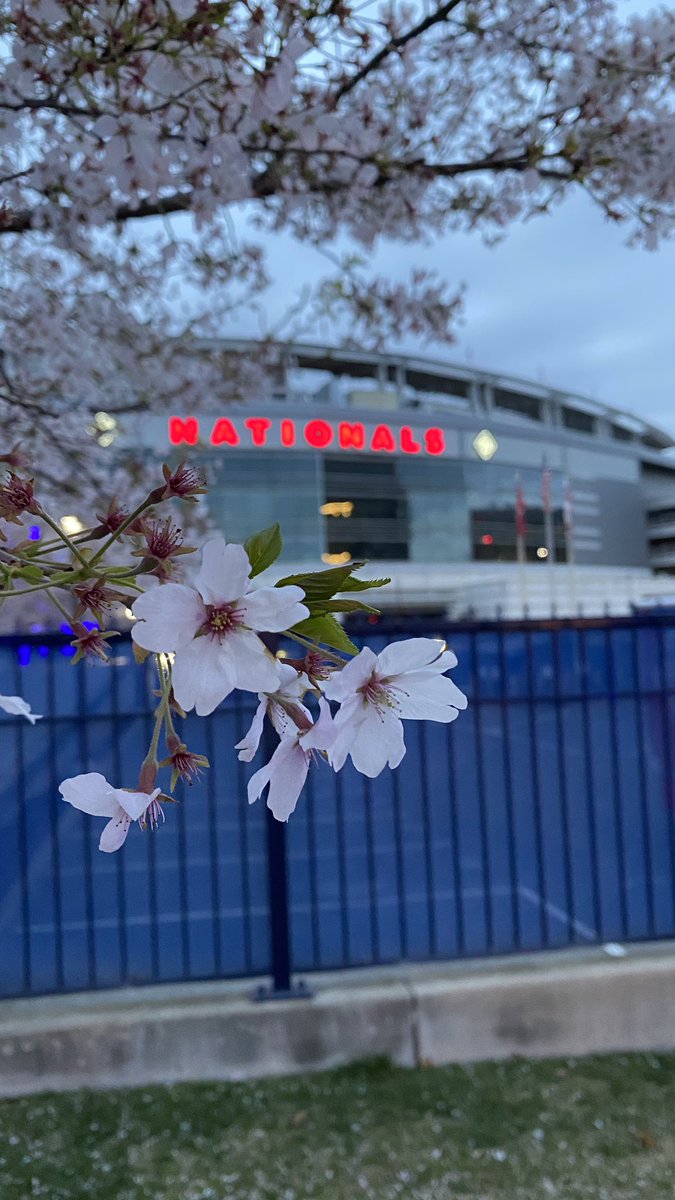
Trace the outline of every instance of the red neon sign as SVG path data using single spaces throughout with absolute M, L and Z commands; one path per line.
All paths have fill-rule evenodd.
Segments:
M 343 450 L 370 451 L 388 454 L 397 453 L 416 455 L 423 453 L 434 456 L 443 454 L 446 448 L 443 430 L 434 426 L 416 435 L 410 426 L 393 427 L 386 423 L 378 423 L 370 434 L 362 422 L 332 421 L 321 418 L 313 418 L 305 422 L 284 417 L 279 424 L 279 440 L 282 448 L 293 448 L 302 439 L 307 446 L 316 450 L 324 450 L 336 443 Z M 168 423 L 169 442 L 174 446 L 198 444 L 200 437 L 200 421 L 194 416 L 185 417 L 171 416 Z M 236 447 L 246 443 L 247 435 L 239 432 L 232 420 L 223 417 L 215 419 L 209 434 L 210 445 Z M 242 423 L 247 432 L 249 444 L 255 447 L 263 447 L 269 444 L 268 436 L 273 424 L 271 419 L 263 417 L 248 417 Z

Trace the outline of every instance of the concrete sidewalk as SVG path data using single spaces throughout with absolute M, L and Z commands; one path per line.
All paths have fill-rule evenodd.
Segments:
M 458 963 L 406 965 L 314 975 L 315 996 L 308 1000 L 252 1003 L 255 981 L 158 986 L 0 1002 L 0 1095 L 12 1096 L 46 1090 L 143 1085 L 183 1080 L 238 1079 L 323 1069 L 374 1056 L 384 1056 L 401 1065 L 434 1064 L 516 1056 L 572 1056 L 596 1052 L 675 1048 L 675 946 L 671 942 L 627 947 L 626 957 L 610 957 L 599 948 Z

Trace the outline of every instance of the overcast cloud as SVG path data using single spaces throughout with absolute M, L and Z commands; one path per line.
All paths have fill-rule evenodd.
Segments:
M 374 270 L 404 279 L 414 265 L 437 269 L 451 285 L 466 283 L 465 311 L 456 346 L 430 345 L 426 352 L 448 360 L 529 377 L 563 389 L 569 389 L 628 410 L 665 427 L 675 436 L 675 243 L 665 243 L 656 253 L 625 246 L 626 230 L 609 223 L 584 195 L 572 197 L 551 215 L 513 226 L 502 243 L 488 248 L 479 236 L 453 235 L 426 247 L 382 244 L 373 258 Z M 279 235 L 265 239 L 275 282 L 266 295 L 263 324 L 274 324 L 294 301 L 303 286 L 328 269 L 321 255 Z M 251 314 L 242 313 L 234 332 L 256 335 L 261 327 Z M 418 354 L 423 347 L 410 341 L 396 348 Z
M 633 412 L 664 427 L 675 436 L 675 242 L 665 243 L 656 253 L 625 246 L 627 230 L 608 222 L 587 197 L 575 194 L 551 214 L 511 228 L 502 244 L 489 249 L 478 236 L 454 235 L 425 248 L 383 244 L 373 259 L 376 272 L 405 278 L 414 265 L 437 269 L 451 285 L 467 284 L 465 312 L 455 347 L 429 346 L 427 352 L 444 359 L 537 379 L 559 388 L 573 390 Z M 328 266 L 318 254 L 279 235 L 266 240 L 275 282 L 266 295 L 265 318 L 270 325 L 279 319 L 303 286 L 325 272 Z M 650 0 L 631 0 L 617 5 L 622 17 L 654 7 Z M 261 331 L 256 318 L 243 312 L 235 332 L 255 335 Z M 397 348 L 418 353 L 421 345 L 409 342 Z

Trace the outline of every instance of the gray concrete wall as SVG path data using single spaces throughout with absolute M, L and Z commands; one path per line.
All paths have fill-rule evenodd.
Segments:
M 0 1095 L 11 1096 L 46 1090 L 143 1085 L 183 1080 L 238 1079 L 323 1069 L 374 1056 L 385 1056 L 400 1065 L 439 1064 L 516 1056 L 570 1056 L 598 1052 L 675 1048 L 675 948 L 669 943 L 631 949 L 625 958 L 612 958 L 597 950 L 471 963 L 345 972 L 316 979 L 316 995 L 309 1000 L 254 1003 L 240 984 L 196 984 L 0 1003 Z

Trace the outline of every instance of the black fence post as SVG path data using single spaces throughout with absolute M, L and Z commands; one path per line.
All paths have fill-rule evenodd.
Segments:
M 311 998 L 312 992 L 304 980 L 292 980 L 292 963 L 287 858 L 287 827 L 285 822 L 278 821 L 266 807 L 266 845 L 271 965 L 271 985 L 261 985 L 254 995 L 254 1000 L 261 1001 Z M 268 720 L 263 730 L 262 744 L 265 761 L 269 761 L 278 743 Z
M 266 814 L 266 841 L 271 962 L 271 984 L 259 986 L 254 996 L 255 1001 L 263 1001 L 285 999 L 303 999 L 311 997 L 312 991 L 303 980 L 293 981 L 292 976 L 288 881 L 287 875 L 286 824 L 275 819 L 268 808 Z

